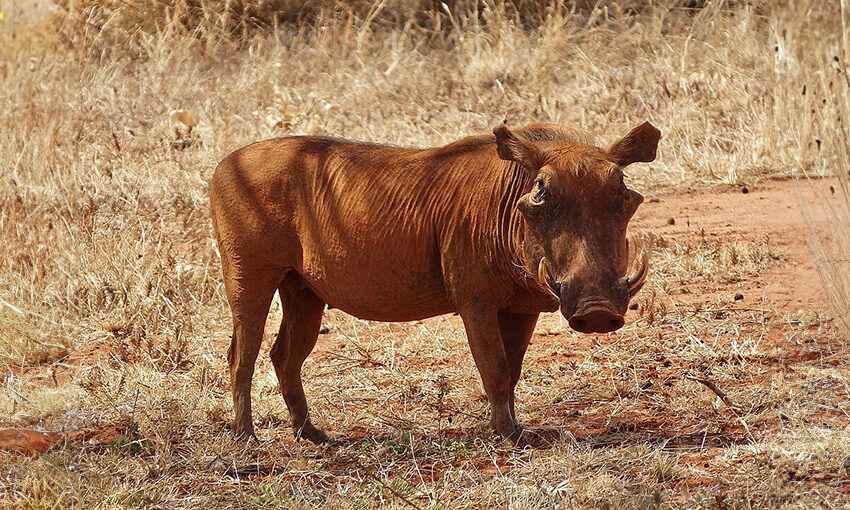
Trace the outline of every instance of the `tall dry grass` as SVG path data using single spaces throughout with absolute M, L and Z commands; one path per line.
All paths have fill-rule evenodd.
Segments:
M 824 7 L 815 3 L 805 3 L 800 7 L 820 14 L 817 18 L 801 18 L 791 25 L 793 32 L 784 45 L 779 73 L 800 88 L 795 95 L 791 89 L 783 99 L 795 109 L 801 117 L 791 130 L 797 135 L 796 147 L 800 155 L 799 167 L 800 175 L 809 178 L 815 176 L 832 176 L 829 187 L 809 179 L 802 192 L 808 195 L 808 200 L 801 195 L 800 202 L 812 235 L 812 247 L 818 269 L 835 317 L 845 337 L 850 340 L 850 77 L 847 66 L 850 61 L 850 10 L 843 0 Z M 822 31 L 824 22 L 829 29 L 824 32 L 827 43 L 816 51 L 801 46 L 798 38 L 801 33 Z M 817 228 L 815 218 L 827 218 L 827 228 Z
M 839 429 L 812 431 L 802 420 L 815 420 L 810 393 L 788 384 L 758 360 L 763 321 L 747 318 L 751 336 L 728 338 L 740 325 L 733 316 L 720 325 L 701 316 L 686 317 L 647 299 L 638 326 L 623 333 L 616 345 L 593 344 L 576 360 L 552 364 L 570 349 L 553 345 L 531 355 L 523 381 L 524 413 L 554 425 L 567 423 L 577 407 L 612 427 L 580 442 L 564 432 L 553 449 L 520 457 L 483 441 L 485 406 L 460 328 L 449 320 L 408 326 L 367 324 L 331 310 L 324 322 L 337 348 L 307 361 L 305 380 L 318 422 L 358 438 L 329 453 L 275 439 L 259 448 L 233 444 L 224 430 L 230 415 L 224 358 L 229 325 L 208 218 L 207 182 L 217 162 L 230 151 L 259 139 L 307 132 L 412 146 L 441 145 L 471 133 L 485 132 L 507 115 L 513 125 L 537 120 L 576 124 L 598 133 L 605 142 L 648 119 L 664 132 L 658 162 L 628 171 L 629 184 L 648 194 L 789 176 L 798 168 L 825 175 L 840 163 L 839 136 L 828 121 L 841 96 L 823 94 L 830 106 L 812 113 L 815 90 L 829 90 L 827 63 L 843 27 L 832 3 L 690 2 L 390 2 L 313 2 L 309 11 L 290 9 L 294 2 L 62 1 L 50 6 L 0 2 L 0 239 L 0 422 L 70 432 L 121 426 L 114 441 L 73 440 L 40 462 L 4 460 L 0 496 L 21 506 L 196 506 L 295 507 L 408 506 L 398 495 L 425 507 L 475 505 L 539 507 L 558 500 L 563 506 L 651 506 L 668 497 L 683 505 L 716 501 L 710 494 L 674 494 L 675 482 L 704 472 L 685 463 L 701 442 L 670 449 L 663 436 L 642 436 L 615 409 L 636 409 L 662 416 L 674 409 L 684 422 L 703 425 L 694 438 L 718 437 L 726 458 L 752 468 L 728 475 L 748 492 L 730 502 L 819 503 L 817 494 L 794 495 L 770 470 L 776 458 L 818 473 L 839 465 L 846 438 Z M 728 422 L 694 382 L 679 381 L 648 391 L 644 381 L 665 356 L 686 365 L 719 359 L 726 341 L 736 361 L 717 370 L 725 382 L 761 376 L 770 396 L 737 386 L 734 399 L 754 403 L 753 431 L 781 410 L 796 424 L 770 442 L 754 444 L 727 432 Z M 658 290 L 675 284 L 683 267 L 711 269 L 699 277 L 761 269 L 775 262 L 769 248 L 702 245 L 668 251 L 660 258 Z M 258 364 L 256 416 L 265 431 L 288 430 L 274 375 L 265 358 Z M 170 124 L 169 111 L 187 109 L 200 121 L 190 134 Z M 812 371 L 812 384 L 840 375 L 828 367 Z M 816 389 L 825 406 L 836 391 L 828 380 Z M 812 134 L 824 142 L 820 154 L 811 143 Z M 820 487 L 835 502 L 840 490 Z M 713 347 L 696 337 L 711 331 Z M 275 304 L 270 329 L 281 313 Z
M 144 321 L 154 315 L 169 329 L 186 330 L 199 314 L 223 315 L 206 211 L 206 182 L 217 161 L 228 152 L 253 140 L 289 134 L 316 133 L 405 145 L 437 145 L 486 129 L 506 115 L 512 123 L 551 121 L 582 125 L 608 139 L 647 119 L 662 127 L 664 140 L 659 163 L 629 172 L 630 183 L 645 191 L 741 182 L 788 173 L 802 158 L 795 131 L 781 128 L 798 117 L 780 102 L 799 87 L 777 72 L 776 40 L 782 17 L 746 4 L 712 3 L 701 9 L 680 8 L 675 4 L 640 4 L 629 11 L 612 6 L 581 10 L 556 3 L 540 8 L 535 28 L 526 30 L 512 4 L 461 2 L 420 11 L 418 2 L 402 3 L 419 15 L 382 17 L 387 5 L 374 3 L 363 18 L 356 8 L 329 10 L 308 22 L 254 30 L 244 38 L 228 35 L 222 13 L 201 2 L 73 2 L 26 25 L 14 25 L 14 11 L 5 19 L 0 52 L 2 147 L 0 162 L 7 176 L 2 199 L 3 300 L 39 320 L 38 332 L 59 344 L 101 330 L 102 323 Z M 188 109 L 200 120 L 190 148 L 176 151 L 167 112 L 175 108 Z M 813 35 L 799 44 L 822 45 Z M 196 16 L 190 24 L 181 13 L 187 9 Z

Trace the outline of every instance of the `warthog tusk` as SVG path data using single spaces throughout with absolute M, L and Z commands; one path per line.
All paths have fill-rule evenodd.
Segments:
M 643 286 L 647 278 L 649 266 L 649 254 L 644 250 L 642 254 L 640 267 L 637 273 L 627 278 L 627 284 L 629 291 L 629 297 L 632 298 Z
M 559 299 L 560 299 L 559 289 L 560 285 L 554 281 L 549 273 L 545 257 L 542 257 L 539 263 L 538 270 L 538 282 L 542 284 L 544 283 L 552 295 Z

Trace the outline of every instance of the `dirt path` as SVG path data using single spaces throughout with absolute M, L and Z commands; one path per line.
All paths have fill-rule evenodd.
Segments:
M 819 190 L 831 200 L 828 181 L 814 181 L 812 189 L 806 184 L 798 185 L 792 180 L 766 182 L 758 187 L 749 187 L 744 194 L 742 188 L 732 187 L 666 196 L 647 201 L 639 210 L 630 227 L 632 232 L 642 234 L 650 233 L 662 236 L 670 242 L 684 244 L 701 238 L 714 239 L 724 242 L 766 243 L 780 255 L 779 263 L 760 274 L 736 285 L 728 291 L 741 292 L 746 298 L 746 303 L 764 301 L 790 312 L 805 308 L 820 308 L 823 304 L 823 289 L 809 248 L 810 234 L 801 211 L 797 188 L 810 205 L 816 204 L 815 190 Z M 820 232 L 827 227 L 822 218 L 816 222 Z M 704 288 L 708 293 L 723 292 L 723 288 Z M 672 225 L 668 224 L 670 217 L 676 222 Z

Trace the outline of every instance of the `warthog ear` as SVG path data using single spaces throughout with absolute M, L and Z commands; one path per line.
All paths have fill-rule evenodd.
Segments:
M 505 121 L 497 126 L 493 129 L 496 139 L 497 151 L 501 159 L 509 161 L 514 161 L 534 170 L 538 169 L 542 165 L 544 158 L 542 151 L 533 143 L 521 136 L 514 133 L 508 129 Z
M 623 167 L 636 162 L 650 162 L 655 160 L 657 147 L 661 135 L 661 131 L 648 122 L 645 122 L 631 131 L 624 137 L 610 146 L 608 150 L 611 156 L 611 161 Z

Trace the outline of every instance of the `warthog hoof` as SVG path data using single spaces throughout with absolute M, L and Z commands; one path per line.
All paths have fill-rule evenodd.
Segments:
M 313 425 L 309 422 L 307 422 L 301 427 L 296 428 L 294 433 L 296 440 L 305 439 L 315 444 L 325 444 L 330 442 L 328 435 L 323 431 Z
M 512 447 L 521 449 L 527 447 L 538 448 L 548 444 L 544 438 L 538 434 L 526 429 L 519 425 L 517 425 L 512 433 L 507 435 L 503 434 L 504 440 L 509 443 Z
M 245 446 L 249 446 L 252 440 L 258 444 L 262 444 L 262 441 L 257 437 L 253 431 L 248 432 L 234 432 L 233 437 L 235 441 L 244 445 Z
M 236 419 L 231 425 L 231 429 L 234 439 L 247 442 L 251 439 L 255 439 L 259 442 L 254 432 L 253 424 L 249 422 L 246 423 L 243 421 Z

